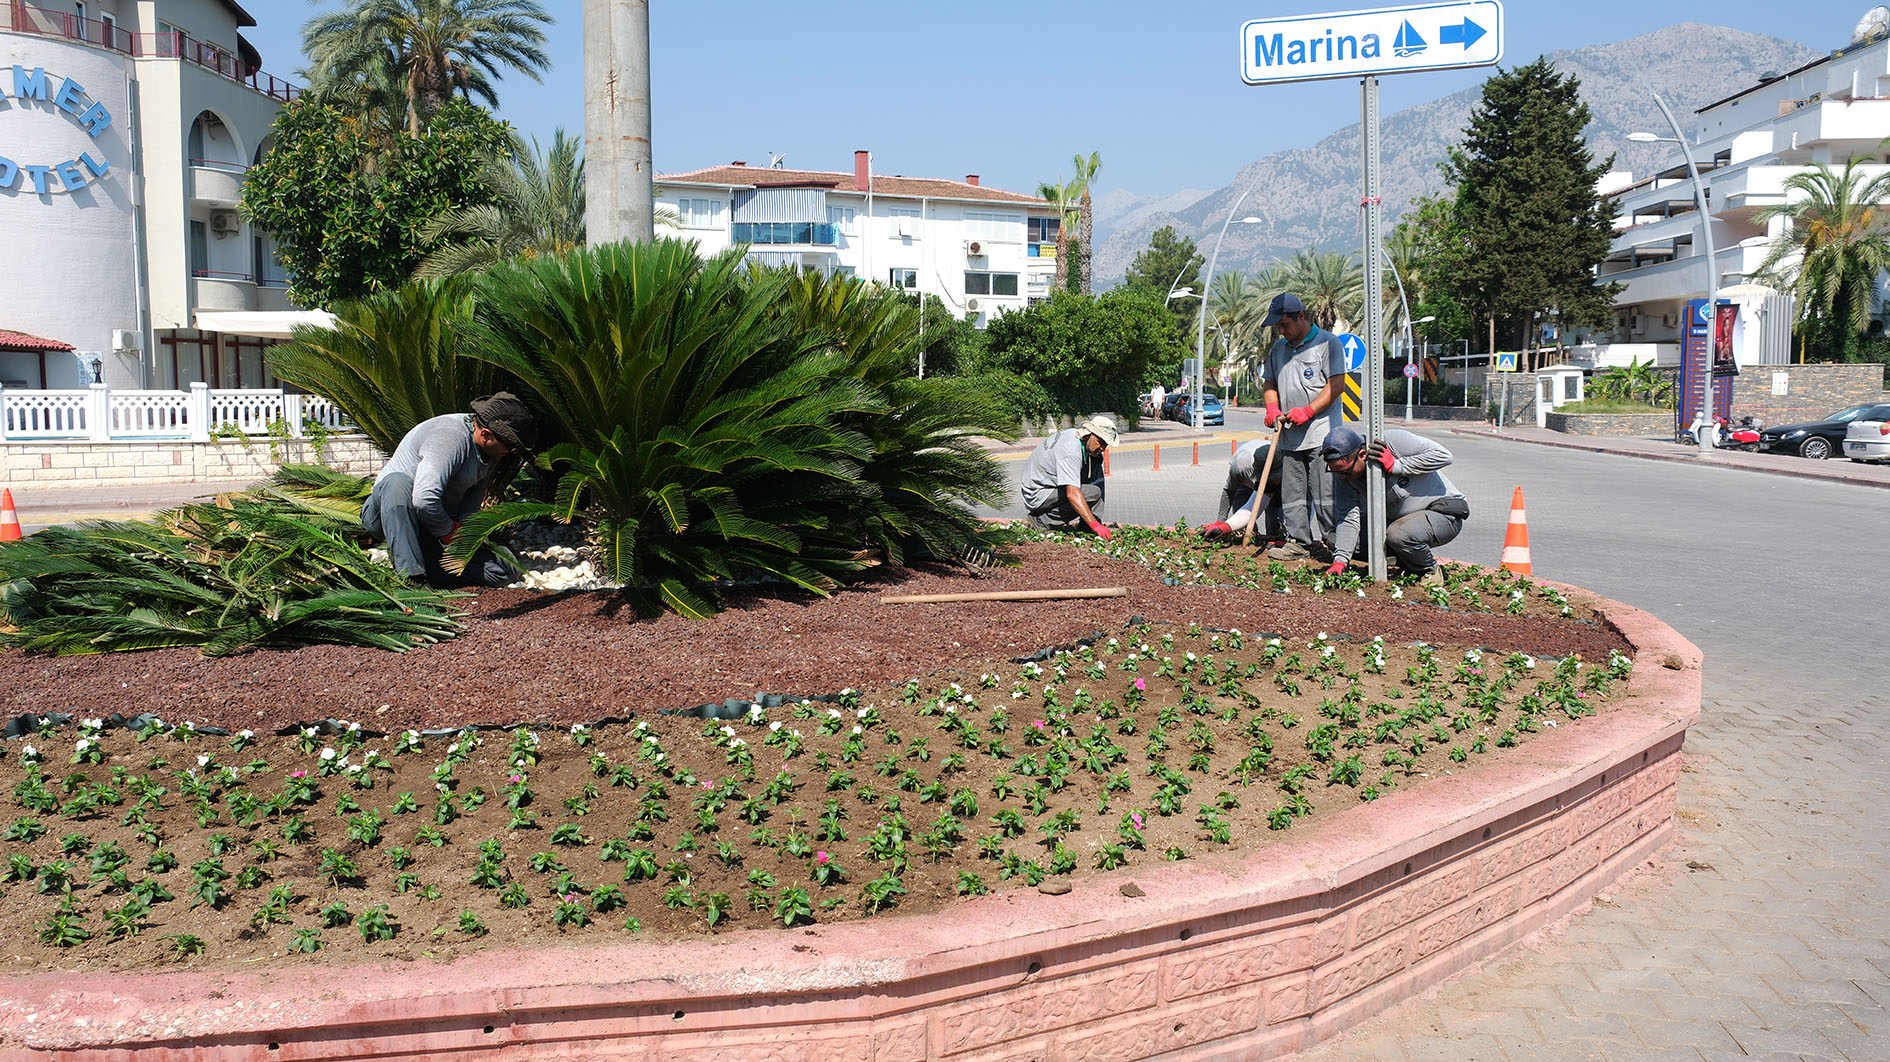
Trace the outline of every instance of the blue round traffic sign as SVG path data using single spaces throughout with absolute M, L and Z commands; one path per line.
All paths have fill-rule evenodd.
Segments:
M 1342 333 L 1337 336 L 1347 357 L 1347 373 L 1358 371 L 1364 367 L 1366 345 L 1363 339 L 1355 334 L 1347 333 Z

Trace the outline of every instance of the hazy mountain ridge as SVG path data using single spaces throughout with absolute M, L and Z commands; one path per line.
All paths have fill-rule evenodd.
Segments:
M 1125 201 L 1113 194 L 1097 200 L 1095 271 L 1099 287 L 1117 283 L 1155 230 L 1167 224 L 1196 241 L 1205 256 L 1241 190 L 1254 186 L 1242 211 L 1260 216 L 1265 223 L 1230 227 L 1222 247 L 1218 269 L 1250 271 L 1312 245 L 1356 253 L 1361 236 L 1360 128 L 1355 122 L 1310 147 L 1272 153 L 1242 167 L 1231 183 L 1177 209 L 1160 210 L 1161 196 L 1132 197 L 1133 207 L 1118 214 L 1104 209 Z M 1559 71 L 1576 75 L 1593 118 L 1586 135 L 1598 160 L 1615 154 L 1614 168 L 1646 175 L 1671 154 L 1672 144 L 1629 144 L 1624 134 L 1637 130 L 1670 132 L 1647 88 L 1661 93 L 1685 126 L 1694 110 L 1757 84 L 1760 73 L 1792 70 L 1826 53 L 1799 43 L 1719 26 L 1683 23 L 1619 42 L 1549 54 Z M 1482 89 L 1474 87 L 1381 118 L 1381 191 L 1387 231 L 1413 199 L 1446 191 L 1438 164 L 1459 141 Z M 1516 57 L 1505 68 L 1527 65 L 1534 57 Z

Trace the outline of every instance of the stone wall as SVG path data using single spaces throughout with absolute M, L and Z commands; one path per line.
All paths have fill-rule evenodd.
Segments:
M 1536 413 L 1537 375 L 1529 372 L 1488 372 L 1483 383 L 1484 406 L 1483 418 L 1493 424 L 1497 422 L 1499 409 L 1503 407 L 1505 388 L 1507 388 L 1507 406 L 1501 427 L 1531 426 L 1536 426 Z
M 1856 364 L 1756 365 L 1743 367 L 1740 377 L 1732 378 L 1732 421 L 1748 415 L 1761 418 L 1770 426 L 1818 420 L 1839 409 L 1859 403 L 1890 401 L 1890 394 L 1883 386 L 1883 366 L 1872 363 Z M 1772 393 L 1781 387 L 1785 394 Z
M 217 439 L 209 442 L 161 441 L 142 443 L 102 443 L 57 441 L 0 443 L 0 479 L 12 486 L 30 483 L 92 486 L 163 482 L 185 482 L 265 479 L 284 463 L 322 464 L 337 470 L 364 476 L 377 472 L 386 457 L 360 435 L 340 435 L 327 438 L 318 456 L 314 440 L 258 438 L 242 440 Z
M 1667 412 L 1640 414 L 1566 414 L 1551 412 L 1546 415 L 1545 426 L 1550 430 L 1577 435 L 1613 437 L 1669 437 L 1673 435 L 1674 416 Z

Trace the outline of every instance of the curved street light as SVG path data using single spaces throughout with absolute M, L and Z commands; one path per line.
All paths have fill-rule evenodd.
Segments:
M 1696 434 L 1700 451 L 1705 454 L 1713 449 L 1716 432 L 1714 418 L 1714 384 L 1712 376 L 1712 358 L 1717 336 L 1717 272 L 1711 228 L 1712 218 L 1708 211 L 1707 192 L 1694 160 L 1692 146 L 1686 138 L 1669 106 L 1657 93 L 1650 93 L 1674 132 L 1674 137 L 1663 137 L 1647 132 L 1630 132 L 1625 139 L 1637 143 L 1674 143 L 1680 146 L 1694 191 L 1697 210 L 1700 216 L 1707 265 L 1706 308 L 1709 324 L 1709 338 L 1706 354 L 1702 361 L 1703 402 Z M 1690 320 L 1682 327 L 1682 361 L 1684 366 L 1686 342 L 1693 324 Z
M 1202 379 L 1206 372 L 1205 317 L 1207 300 L 1204 295 L 1199 313 L 1197 333 L 1197 369 L 1195 376 L 1194 396 L 1191 406 L 1191 426 L 1197 430 L 1203 428 L 1202 399 Z M 1203 282 L 1203 292 L 1210 290 L 1220 248 L 1228 227 L 1233 223 L 1240 207 L 1255 186 L 1250 185 L 1236 201 L 1220 231 Z M 1241 224 L 1263 223 L 1264 219 L 1250 215 L 1239 220 Z

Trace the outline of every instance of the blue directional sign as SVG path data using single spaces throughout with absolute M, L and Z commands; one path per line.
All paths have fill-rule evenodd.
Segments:
M 1346 372 L 1358 372 L 1365 365 L 1366 342 L 1356 334 L 1343 333 L 1338 336 L 1347 358 Z
M 1253 85 L 1494 65 L 1503 55 L 1503 12 L 1500 0 L 1460 0 L 1451 2 L 1353 12 L 1326 13 L 1254 20 L 1241 27 L 1242 78 Z

